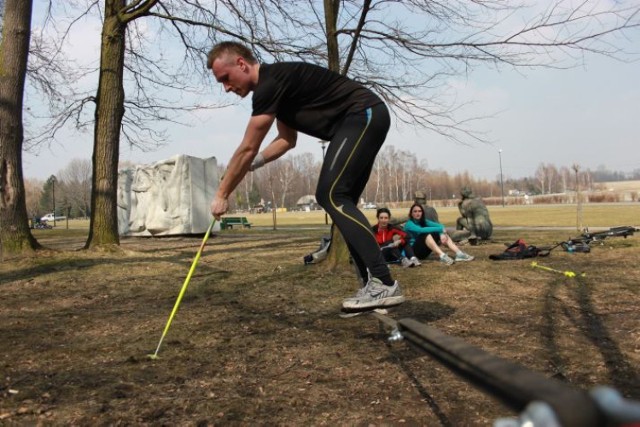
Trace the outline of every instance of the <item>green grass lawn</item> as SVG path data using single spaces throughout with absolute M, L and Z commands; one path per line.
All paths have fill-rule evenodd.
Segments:
M 577 227 L 577 210 L 575 205 L 520 205 L 518 206 L 489 206 L 491 219 L 495 227 Z M 592 228 L 605 228 L 624 225 L 636 226 L 640 225 L 640 203 L 625 203 L 623 204 L 587 204 L 583 206 L 583 217 L 582 226 Z M 325 211 L 313 211 L 311 212 L 278 212 L 276 216 L 277 226 L 289 227 L 294 226 L 319 226 L 325 224 Z M 89 226 L 89 220 L 74 219 L 67 221 L 57 221 L 54 230 L 33 230 L 35 235 L 52 235 L 74 233 L 86 233 Z M 448 227 L 454 227 L 459 214 L 457 207 L 442 207 L 437 209 L 440 221 Z M 273 227 L 273 216 L 270 212 L 262 214 L 232 214 L 236 216 L 246 216 L 255 227 Z M 391 209 L 393 217 L 405 219 L 407 217 L 408 209 Z M 375 222 L 375 210 L 364 210 L 371 223 Z
M 538 226 L 561 227 L 577 227 L 577 209 L 575 205 L 520 205 L 518 206 L 490 206 L 489 210 L 492 222 L 497 227 L 512 227 L 516 226 L 531 227 Z M 625 225 L 640 225 L 640 203 L 627 204 L 591 204 L 583 206 L 583 215 L 582 227 L 598 228 Z M 312 212 L 279 212 L 276 216 L 277 224 L 282 226 L 299 225 L 317 225 L 324 224 L 325 218 L 324 211 L 316 211 Z M 449 227 L 455 226 L 456 219 L 460 216 L 457 206 L 437 208 L 440 222 Z M 266 214 L 244 214 L 254 226 L 273 226 L 273 216 L 270 212 Z M 391 209 L 393 217 L 403 219 L 407 217 L 409 209 Z M 365 213 L 371 222 L 375 222 L 375 210 L 366 210 Z

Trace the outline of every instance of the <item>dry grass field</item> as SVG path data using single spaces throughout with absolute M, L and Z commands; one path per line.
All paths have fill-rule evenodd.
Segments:
M 633 191 L 640 191 L 640 181 L 626 181 L 606 182 L 600 183 L 597 185 L 608 191 L 618 192 Z
M 577 209 L 575 205 L 516 205 L 514 206 L 488 206 L 491 219 L 495 227 L 577 227 Z M 600 204 L 583 204 L 582 225 L 591 229 L 605 228 L 615 225 L 634 225 L 640 223 L 640 203 Z M 301 225 L 322 225 L 325 221 L 324 211 L 314 211 L 312 212 L 282 212 L 276 213 L 276 224 L 280 226 Z M 441 207 L 437 209 L 439 221 L 449 227 L 455 227 L 456 220 L 460 215 L 457 207 Z M 233 214 L 234 216 L 245 215 L 253 225 L 263 227 L 273 227 L 273 213 L 263 213 L 261 214 Z M 406 209 L 391 209 L 392 217 L 405 220 L 408 216 L 408 208 Z M 364 210 L 370 222 L 375 222 L 375 210 Z
M 490 426 L 496 418 L 515 415 L 515 411 L 461 379 L 431 357 L 401 342 L 388 344 L 388 331 L 374 317 L 339 318 L 340 301 L 358 288 L 350 268 L 328 271 L 321 264 L 304 266 L 302 257 L 317 248 L 321 237 L 328 230 L 320 213 L 278 215 L 279 230 L 272 230 L 269 213 L 249 217 L 258 229 L 220 231 L 209 240 L 156 361 L 145 357 L 155 349 L 202 237 L 125 238 L 117 251 L 79 251 L 86 237 L 86 224 L 76 220 L 52 230 L 35 230 L 39 241 L 51 248 L 29 258 L 6 258 L 0 267 L 0 425 L 16 426 L 29 425 L 343 425 Z M 492 243 L 465 247 L 477 260 L 448 267 L 427 259 L 421 267 L 408 269 L 391 266 L 409 301 L 389 313 L 393 319 L 415 319 L 501 357 L 585 391 L 603 383 L 612 386 L 629 398 L 640 400 L 640 235 L 607 239 L 587 253 L 568 253 L 558 249 L 536 262 L 555 270 L 576 272 L 575 277 L 531 267 L 531 260 L 493 261 L 488 258 L 519 237 L 542 247 L 575 236 L 575 211 L 553 207 L 539 208 L 491 208 L 495 231 Z M 638 224 L 638 205 L 585 206 L 585 224 L 592 228 Z M 456 212 L 439 211 L 441 217 L 449 226 Z
M 577 209 L 575 205 L 542 205 L 488 206 L 493 225 L 497 227 L 558 227 L 577 228 Z M 640 203 L 619 203 L 615 204 L 599 203 L 583 204 L 582 221 L 582 226 L 591 229 L 600 229 L 618 225 L 636 225 L 640 223 Z M 325 225 L 325 216 L 324 211 L 313 211 L 309 212 L 278 212 L 275 216 L 276 227 L 316 227 Z M 65 221 L 58 221 L 54 230 L 47 230 L 39 234 L 46 236 L 59 233 L 68 235 L 67 230 L 81 233 L 88 228 L 89 224 L 88 220 L 74 220 Z M 274 217 L 272 213 L 251 214 L 247 213 L 234 213 L 230 216 L 246 216 L 253 226 L 273 229 Z M 457 207 L 441 207 L 437 209 L 440 221 L 448 227 L 455 227 L 456 218 L 460 216 Z M 394 218 L 405 219 L 408 215 L 408 209 L 393 209 L 391 211 Z M 371 222 L 375 222 L 375 209 L 363 211 Z

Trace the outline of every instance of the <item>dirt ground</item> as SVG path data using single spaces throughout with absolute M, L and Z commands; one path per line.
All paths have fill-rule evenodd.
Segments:
M 387 343 L 388 330 L 370 314 L 349 319 L 339 318 L 340 301 L 358 288 L 351 270 L 328 272 L 320 265 L 303 266 L 302 257 L 317 248 L 324 230 L 280 231 L 232 231 L 221 232 L 209 240 L 156 360 L 145 357 L 154 352 L 202 238 L 125 238 L 119 250 L 94 252 L 68 250 L 82 245 L 82 239 L 47 239 L 45 234 L 39 240 L 57 250 L 44 251 L 35 258 L 5 260 L 0 269 L 0 425 L 359 425 L 489 426 L 496 418 L 515 415 L 514 411 L 461 379 L 430 356 L 403 343 Z M 640 236 L 608 239 L 588 254 L 553 251 L 549 257 L 536 259 L 541 265 L 578 274 L 574 277 L 530 267 L 530 261 L 490 261 L 487 255 L 502 252 L 505 244 L 523 236 L 530 244 L 545 245 L 571 237 L 571 231 L 497 230 L 492 243 L 463 248 L 478 259 L 446 267 L 433 259 L 414 269 L 391 266 L 409 301 L 389 313 L 393 319 L 412 318 L 504 358 L 587 391 L 600 383 L 613 386 L 626 397 L 640 400 Z

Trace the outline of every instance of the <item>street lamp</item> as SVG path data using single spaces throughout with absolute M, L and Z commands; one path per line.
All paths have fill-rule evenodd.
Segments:
M 504 190 L 503 176 L 502 163 L 501 152 L 502 154 L 502 148 L 498 150 L 499 155 L 500 175 L 501 194 L 502 202 L 502 207 L 505 207 Z
M 317 141 L 321 144 L 322 150 L 322 156 L 323 162 L 325 157 L 325 152 L 327 141 L 323 140 L 321 140 Z M 328 225 L 328 215 L 325 209 L 325 225 Z

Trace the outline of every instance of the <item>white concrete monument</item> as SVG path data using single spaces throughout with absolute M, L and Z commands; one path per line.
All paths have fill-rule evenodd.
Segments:
M 120 235 L 137 236 L 161 236 L 205 233 L 211 223 L 210 204 L 218 188 L 219 176 L 216 158 L 203 159 L 185 155 L 178 155 L 169 159 L 149 165 L 141 165 L 119 171 L 118 184 L 118 230 Z M 219 224 L 215 223 L 215 229 L 219 230 Z

